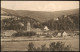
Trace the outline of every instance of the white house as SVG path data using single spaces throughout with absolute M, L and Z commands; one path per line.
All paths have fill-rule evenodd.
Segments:
M 60 32 L 56 35 L 60 37 L 60 36 L 63 37 L 69 36 L 68 35 L 68 33 L 64 31 L 65 32 Z
M 60 37 L 61 35 L 61 33 L 58 33 L 57 36 Z
M 64 31 L 62 34 L 62 37 L 65 37 L 69 34 Z
M 45 26 L 44 29 L 46 31 L 48 31 L 49 30 L 47 26 Z
M 57 17 L 55 20 L 59 20 Z

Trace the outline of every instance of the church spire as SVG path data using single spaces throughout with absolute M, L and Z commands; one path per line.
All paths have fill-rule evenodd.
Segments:
M 30 22 L 27 22 L 27 31 L 30 31 L 31 27 Z

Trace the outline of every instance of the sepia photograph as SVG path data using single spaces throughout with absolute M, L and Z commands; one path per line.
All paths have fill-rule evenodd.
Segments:
M 0 18 L 1 22 L 1 51 L 79 51 L 79 32 L 80 34 L 79 29 L 79 1 L 1 1 L 1 20 Z

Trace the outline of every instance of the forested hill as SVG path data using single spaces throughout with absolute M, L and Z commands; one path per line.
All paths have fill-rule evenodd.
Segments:
M 66 10 L 62 11 L 49 12 L 41 11 L 35 11 L 23 10 L 13 10 L 1 8 L 1 10 L 4 10 L 6 12 L 10 15 L 12 15 L 24 17 L 29 17 L 39 21 L 43 23 L 44 22 L 49 21 L 47 20 L 53 19 L 57 17 L 59 17 L 63 15 L 74 14 L 79 14 L 79 9 Z
M 7 29 L 5 28 L 10 29 L 17 29 L 18 26 L 19 29 L 23 27 L 19 24 L 24 24 L 24 28 L 23 26 L 24 29 L 26 27 L 26 23 L 29 19 L 31 22 L 32 26 L 38 28 L 36 27 L 40 27 L 40 28 L 44 26 L 45 25 L 46 25 L 50 28 L 49 29 L 53 30 L 57 29 L 55 30 L 62 30 L 60 29 L 65 30 L 78 30 L 79 28 L 79 9 L 66 10 L 62 11 L 49 12 L 41 11 L 36 11 L 22 10 L 13 10 L 1 8 L 2 11 L 5 11 L 8 16 L 16 16 L 16 17 L 8 19 L 1 20 L 3 21 L 2 25 L 3 29 Z M 17 17 L 21 19 L 17 20 L 15 20 L 13 19 Z M 57 18 L 60 20 L 55 20 Z M 5 25 L 3 24 L 7 24 L 7 26 Z M 66 16 L 66 17 L 63 16 L 67 15 Z M 11 27 L 15 26 L 14 27 L 14 28 Z

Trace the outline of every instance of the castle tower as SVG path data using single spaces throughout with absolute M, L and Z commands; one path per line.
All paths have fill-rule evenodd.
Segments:
M 27 25 L 27 31 L 31 32 L 30 31 L 31 27 L 30 25 L 30 22 L 28 22 Z

